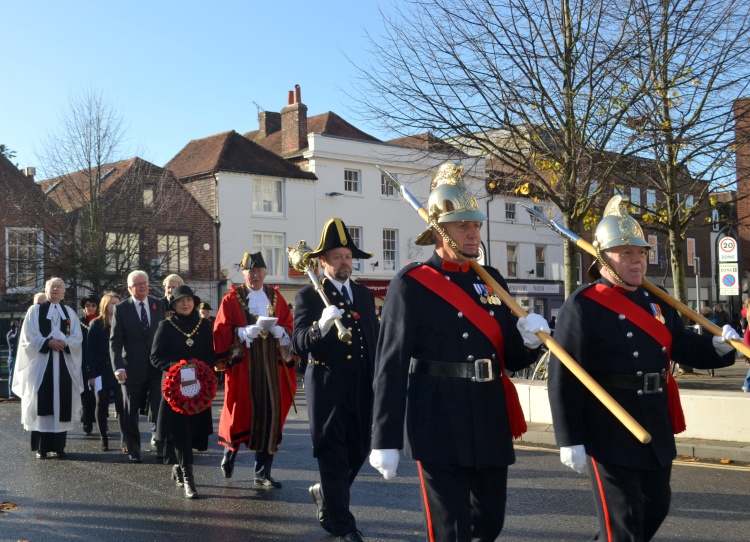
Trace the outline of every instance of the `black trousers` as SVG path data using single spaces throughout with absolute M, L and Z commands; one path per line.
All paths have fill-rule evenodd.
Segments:
M 101 438 L 108 440 L 108 421 L 110 398 L 110 388 L 103 388 L 96 393 L 96 421 Z M 123 395 L 122 386 L 118 384 L 113 388 L 115 409 L 118 416 L 118 420 L 121 436 L 121 445 L 126 445 L 125 437 L 123 407 Z
M 31 450 L 41 453 L 48 453 L 52 452 L 59 453 L 64 452 L 66 444 L 67 432 L 51 433 L 46 432 L 32 431 L 31 434 Z
M 123 417 L 123 427 L 129 455 L 140 457 L 141 447 L 141 441 L 139 425 L 139 421 L 142 393 L 148 390 L 148 399 L 151 412 L 155 423 L 157 419 L 161 397 L 161 377 L 150 378 L 146 380 L 141 384 L 134 385 L 126 383 L 124 386 Z
M 504 522 L 507 492 L 507 467 L 478 468 L 418 462 L 427 542 L 494 542 L 502 530 Z
M 82 408 L 81 421 L 85 430 L 87 426 L 92 426 L 96 419 L 95 415 L 96 403 L 95 393 L 90 387 L 89 389 L 88 381 L 84 381 L 84 390 L 81 394 Z
M 672 465 L 654 470 L 641 470 L 597 462 L 594 458 L 589 458 L 589 471 L 600 532 L 592 539 L 610 542 L 646 542 L 651 540 L 668 514 L 671 501 L 670 481 Z

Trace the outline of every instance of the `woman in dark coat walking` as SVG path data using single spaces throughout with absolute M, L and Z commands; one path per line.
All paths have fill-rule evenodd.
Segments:
M 91 321 L 87 336 L 85 361 L 87 365 L 86 372 L 88 376 L 88 386 L 95 390 L 96 400 L 95 416 L 101 439 L 101 451 L 108 451 L 108 425 L 107 421 L 109 412 L 110 394 L 114 394 L 115 408 L 118 418 L 120 429 L 122 451 L 126 452 L 125 447 L 122 410 L 123 406 L 123 395 L 122 386 L 117 380 L 114 374 L 110 356 L 110 337 L 112 317 L 115 305 L 120 302 L 120 297 L 114 292 L 109 291 L 104 294 L 99 303 L 99 315 Z
M 197 308 L 200 301 L 189 286 L 181 285 L 173 290 L 170 309 L 174 313 L 170 317 L 160 322 L 155 335 L 151 353 L 151 363 L 165 373 L 175 364 L 183 360 L 197 359 L 201 363 L 205 363 L 211 371 L 214 364 L 213 331 L 207 319 L 200 318 Z M 213 421 L 210 407 L 195 415 L 181 414 L 174 410 L 162 395 L 157 424 L 156 439 L 165 442 L 165 463 L 176 463 L 172 470 L 172 478 L 178 486 L 184 486 L 186 498 L 197 498 L 193 474 L 193 448 L 204 452 L 208 447 L 208 436 L 213 433 Z

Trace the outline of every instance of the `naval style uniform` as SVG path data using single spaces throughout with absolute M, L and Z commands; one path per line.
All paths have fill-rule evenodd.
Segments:
M 390 284 L 383 310 L 376 358 L 373 449 L 401 449 L 418 461 L 427 539 L 439 541 L 494 541 L 502 528 L 504 520 L 508 466 L 516 462 L 512 440 L 526 429 L 515 389 L 503 371 L 518 371 L 532 362 L 537 351 L 527 349 L 516 326 L 517 319 L 500 299 L 467 264 L 459 266 L 434 254 L 427 262 L 407 266 L 399 272 Z M 494 268 L 484 267 L 500 285 L 507 289 L 504 279 Z M 496 333 L 488 338 L 489 330 L 495 328 Z
M 712 335 L 699 335 L 686 330 L 680 315 L 671 307 L 640 287 L 632 293 L 602 278 L 594 283 L 581 287 L 566 300 L 558 315 L 555 339 L 652 437 L 651 443 L 642 444 L 553 356 L 549 370 L 549 395 L 557 446 L 585 445 L 600 530 L 596 540 L 619 541 L 648 541 L 652 538 L 668 513 L 671 498 L 670 481 L 672 461 L 676 455 L 674 433 L 685 429 L 676 384 L 670 373 L 670 359 L 695 368 L 716 368 L 731 365 L 734 361 L 734 351 L 719 357 L 712 343 Z
M 293 335 L 293 350 L 302 358 L 312 355 L 305 372 L 305 386 L 314 456 L 318 461 L 321 479 L 321 486 L 327 514 L 324 527 L 336 535 L 343 535 L 356 531 L 356 520 L 349 510 L 350 487 L 369 453 L 373 395 L 372 388 L 373 363 L 378 330 L 374 298 L 368 288 L 350 280 L 346 283 L 352 301 L 346 302 L 338 285 L 326 276 L 319 281 L 331 304 L 345 311 L 341 319 L 344 326 L 352 331 L 352 339 L 347 342 L 339 341 L 335 325 L 323 337 L 318 327 L 318 320 L 325 307 L 323 302 L 313 285 L 306 286 L 297 293 L 295 300 Z

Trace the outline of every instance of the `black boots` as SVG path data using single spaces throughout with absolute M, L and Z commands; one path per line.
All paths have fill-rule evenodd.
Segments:
M 185 465 L 181 467 L 183 477 L 185 496 L 186 498 L 193 499 L 198 498 L 197 491 L 194 484 L 193 469 L 193 465 Z
M 182 471 L 179 465 L 175 464 L 172 469 L 171 478 L 175 483 L 176 487 L 183 487 L 184 484 Z

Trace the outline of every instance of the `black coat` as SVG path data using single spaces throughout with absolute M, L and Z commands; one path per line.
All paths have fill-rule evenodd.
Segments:
M 148 296 L 145 302 L 147 308 L 150 312 L 150 326 L 148 334 L 143 329 L 135 299 L 131 297 L 115 305 L 112 323 L 112 332 L 110 338 L 110 346 L 113 371 L 123 368 L 127 371 L 127 385 L 139 385 L 149 380 L 160 378 L 160 372 L 150 364 L 150 353 L 156 330 L 160 321 L 164 319 L 164 306 L 161 300 Z
M 197 359 L 213 368 L 215 360 L 213 346 L 213 331 L 206 319 L 201 319 L 195 310 L 187 318 L 176 314 L 160 322 L 155 335 L 150 359 L 154 367 L 165 373 L 172 365 L 182 360 Z M 176 440 L 183 441 L 192 437 L 195 448 L 204 450 L 207 442 L 206 437 L 213 433 L 213 420 L 210 408 L 194 415 L 186 415 L 175 412 L 162 396 L 157 423 L 157 440 Z M 198 329 L 190 338 L 194 341 L 191 347 L 186 344 L 187 338 L 175 326 L 189 335 L 200 320 L 201 324 Z
M 660 393 L 638 395 L 636 391 L 614 387 L 602 381 L 602 386 L 652 437 L 650 444 L 642 444 L 553 356 L 549 369 L 549 396 L 556 439 L 558 446 L 584 445 L 588 454 L 600 462 L 638 469 L 651 469 L 668 466 L 676 455 L 674 435 L 668 409 L 668 394 L 666 388 Z M 580 365 L 596 379 L 599 374 L 634 375 L 638 372 L 655 373 L 669 369 L 670 361 L 659 343 L 630 321 L 592 299 L 579 294 L 593 285 L 587 285 L 580 288 L 565 301 L 558 315 L 555 339 Z M 671 349 L 672 359 L 687 366 L 699 368 L 724 367 L 734 363 L 734 351 L 720 358 L 712 344 L 712 335 L 698 335 L 686 329 L 680 315 L 668 305 L 639 287 L 635 292 L 623 294 L 652 315 L 652 303 L 658 304 L 673 339 Z M 612 286 L 610 282 L 600 278 L 599 283 Z
M 354 303 L 353 309 L 347 310 L 342 319 L 343 325 L 353 330 L 353 340 L 347 344 L 338 339 L 336 326 L 332 326 L 323 338 L 317 330 L 317 323 L 325 306 L 319 295 L 310 284 L 297 293 L 295 300 L 293 338 L 293 348 L 296 354 L 305 359 L 311 353 L 313 360 L 308 365 L 305 378 L 305 389 L 308 401 L 308 412 L 314 455 L 323 447 L 329 432 L 329 424 L 332 417 L 353 407 L 362 436 L 359 452 L 369 449 L 372 408 L 372 378 L 378 326 L 373 295 L 368 288 L 350 281 Z M 319 281 L 330 302 L 339 308 L 346 308 L 339 292 L 327 277 Z
M 110 336 L 111 326 L 105 326 L 103 322 L 99 317 L 92 321 L 87 334 L 87 346 L 85 358 L 87 366 L 86 370 L 89 378 L 102 377 L 102 389 L 112 389 L 120 385 L 117 381 L 112 368 L 110 353 Z
M 390 283 L 381 318 L 381 331 L 378 344 L 374 386 L 375 391 L 373 449 L 402 449 L 415 459 L 427 462 L 480 468 L 506 466 L 515 461 L 505 399 L 505 392 L 501 379 L 478 383 L 462 378 L 439 377 L 409 372 L 410 359 L 465 363 L 469 359 L 497 359 L 497 349 L 487 337 L 452 305 L 406 273 L 414 267 L 425 265 L 433 267 L 467 293 L 499 323 L 503 335 L 505 368 L 510 371 L 517 371 L 529 365 L 533 358 L 516 327 L 517 319 L 505 305 L 482 304 L 475 284 L 484 284 L 474 271 L 443 271 L 441 258 L 435 253 L 425 264 L 415 264 L 402 269 Z M 506 282 L 494 268 L 485 267 L 495 280 L 507 290 Z

